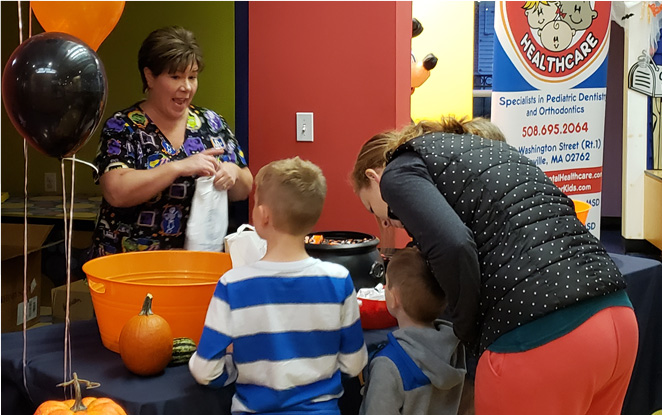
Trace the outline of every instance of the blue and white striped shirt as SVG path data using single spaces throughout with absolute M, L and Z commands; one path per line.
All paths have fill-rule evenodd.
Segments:
M 279 263 L 264 261 L 230 270 L 221 277 L 210 303 L 202 335 L 196 352 L 189 362 L 190 372 L 200 384 L 222 387 L 236 380 L 236 391 L 232 404 L 232 413 L 253 413 L 288 414 L 301 411 L 323 414 L 339 414 L 337 399 L 342 395 L 341 372 L 355 377 L 367 363 L 367 354 L 360 322 L 355 290 L 347 269 L 340 265 L 312 258 L 300 261 Z M 233 343 L 233 353 L 226 353 L 227 347 Z

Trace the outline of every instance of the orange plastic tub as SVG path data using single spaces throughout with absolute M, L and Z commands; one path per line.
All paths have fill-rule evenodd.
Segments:
M 572 200 L 574 204 L 576 215 L 582 224 L 586 225 L 586 224 L 588 213 L 591 207 L 591 205 L 585 202 L 573 199 Z
M 139 313 L 145 297 L 148 292 L 153 295 L 153 312 L 168 320 L 174 337 L 189 337 L 197 343 L 201 335 L 208 306 L 219 278 L 232 267 L 230 256 L 225 253 L 170 250 L 168 251 L 149 251 L 117 254 L 93 259 L 83 265 L 83 270 L 87 276 L 92 299 L 102 341 L 105 347 L 119 354 L 119 335 L 125 323 L 133 316 Z

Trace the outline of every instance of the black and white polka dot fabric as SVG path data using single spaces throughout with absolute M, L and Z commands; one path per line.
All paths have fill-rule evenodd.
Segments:
M 449 311 L 455 323 L 457 335 L 483 351 L 502 334 L 553 311 L 584 300 L 614 292 L 626 287 L 622 276 L 599 242 L 576 218 L 572 202 L 535 164 L 508 144 L 475 136 L 444 133 L 432 133 L 413 139 L 396 150 L 383 174 L 381 184 L 382 194 L 392 213 L 402 221 L 425 255 L 449 300 Z

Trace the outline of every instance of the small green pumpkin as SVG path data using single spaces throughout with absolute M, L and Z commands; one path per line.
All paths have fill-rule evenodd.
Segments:
M 197 349 L 196 343 L 192 339 L 184 337 L 178 337 L 173 340 L 173 345 L 172 356 L 170 361 L 169 366 L 175 366 L 188 363 L 191 357 Z

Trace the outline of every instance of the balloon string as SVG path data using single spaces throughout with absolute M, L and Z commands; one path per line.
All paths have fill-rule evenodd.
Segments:
M 70 346 L 68 333 L 69 331 L 69 293 L 70 284 L 69 275 L 67 272 L 66 287 L 65 319 L 64 346 L 64 356 L 63 379 L 65 383 L 68 379 L 68 373 L 70 372 L 69 351 Z M 68 245 L 68 225 L 67 210 L 66 187 L 66 181 L 64 161 L 61 161 L 62 196 L 63 219 L 64 223 L 64 243 L 65 247 Z M 65 388 L 64 391 L 65 399 L 70 399 L 70 388 Z M 67 259 L 67 253 L 65 248 L 65 264 Z
M 23 339 L 22 370 L 24 388 L 30 400 L 33 401 L 27 385 L 27 244 L 28 230 L 27 223 L 28 189 L 28 148 L 27 143 L 24 139 L 23 145 L 24 165 L 24 231 L 23 235 L 24 239 L 23 254 L 24 259 L 23 268 L 23 319 L 22 323 Z M 22 7 L 20 1 L 18 1 L 18 17 L 19 39 L 19 44 L 23 43 Z
M 89 162 L 75 158 L 75 154 L 74 156 L 67 158 L 63 158 L 63 160 L 69 160 L 73 162 L 77 162 L 86 165 L 91 168 L 97 173 L 98 173 L 98 168 L 93 164 Z M 72 181 L 72 185 L 73 187 L 73 183 Z
M 23 337 L 23 350 L 22 361 L 23 381 L 24 387 L 31 401 L 32 399 L 27 384 L 27 306 L 28 302 L 27 295 L 27 258 L 28 226 L 27 219 L 28 197 L 28 152 L 27 141 L 24 140 L 23 152 L 24 156 L 24 231 L 23 236 L 24 240 L 23 249 L 23 256 L 24 260 L 23 265 L 23 317 L 22 321 Z
M 67 291 L 67 306 L 70 302 L 71 265 L 71 254 L 73 234 L 73 218 L 74 204 L 75 196 L 74 198 L 75 182 L 75 163 L 72 162 L 71 167 L 71 188 L 69 209 L 68 230 L 68 238 L 66 259 L 67 263 L 67 278 L 68 282 Z M 69 379 L 72 379 L 72 361 L 71 338 L 70 328 L 68 322 L 66 327 L 70 329 L 65 334 L 69 340 L 69 344 L 70 346 L 68 351 L 70 364 L 69 369 Z M 66 315 L 67 323 L 70 319 L 70 310 L 66 309 Z M 76 160 L 75 155 L 71 156 L 74 161 Z
M 21 3 L 22 2 L 18 1 L 18 18 L 19 38 L 19 45 L 22 44 L 23 40 L 23 33 L 22 16 Z
M 64 349 L 64 380 L 65 382 L 72 377 L 72 355 L 71 344 L 70 321 L 70 296 L 71 274 L 71 255 L 73 228 L 73 218 L 75 194 L 75 163 L 78 162 L 89 166 L 98 172 L 98 168 L 89 162 L 77 159 L 75 155 L 71 157 L 61 159 L 61 166 L 63 203 L 64 235 L 66 251 L 65 253 L 66 263 L 66 274 L 67 278 L 66 291 L 65 322 Z M 69 206 L 69 210 L 67 213 L 66 186 L 64 162 L 66 160 L 72 161 L 71 170 L 71 190 Z M 71 394 L 71 387 L 65 389 L 65 399 L 72 397 L 67 395 L 67 389 Z

